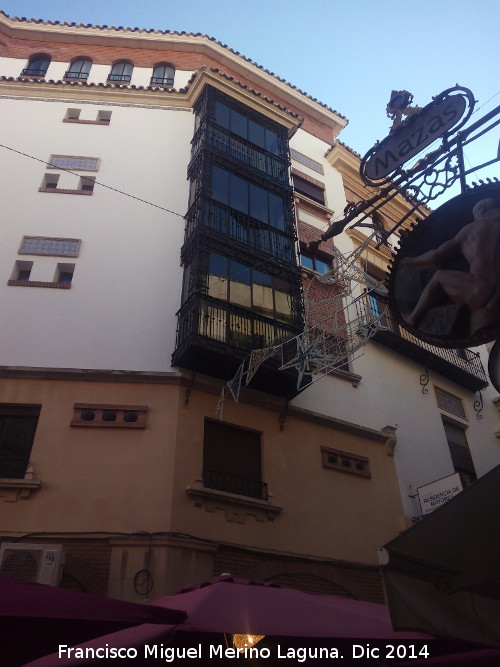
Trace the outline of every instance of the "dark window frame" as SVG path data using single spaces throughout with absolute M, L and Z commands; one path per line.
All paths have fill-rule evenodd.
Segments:
M 267 484 L 263 482 L 262 465 L 262 451 L 261 432 L 206 418 L 204 424 L 203 447 L 203 482 L 205 487 L 219 491 L 262 500 L 268 500 Z
M 35 54 L 29 57 L 27 67 L 22 70 L 21 75 L 32 76 L 45 76 L 50 65 L 52 60 L 50 55 L 43 53 Z
M 175 73 L 175 69 L 170 63 L 156 63 L 153 68 L 153 72 L 150 81 L 150 85 L 158 85 L 173 86 L 174 82 Z M 166 75 L 168 71 L 169 76 Z
M 41 409 L 41 405 L 0 404 L 0 478 L 15 479 L 24 479 L 29 463 L 38 425 Z
M 93 63 L 91 59 L 86 57 L 80 57 L 73 60 L 70 65 L 70 66 L 63 77 L 67 79 L 86 80 L 88 77 Z
M 111 69 L 108 75 L 107 80 L 111 82 L 130 82 L 132 77 L 134 67 L 133 64 L 128 61 L 118 61 L 112 65 Z M 121 67 L 121 71 L 118 71 L 120 67 Z M 129 73 L 124 73 L 127 71 Z

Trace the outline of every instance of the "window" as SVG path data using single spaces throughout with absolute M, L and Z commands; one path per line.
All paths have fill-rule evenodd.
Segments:
M 324 188 L 309 181 L 293 173 L 293 185 L 296 192 L 305 196 L 325 206 L 325 197 Z
M 28 466 L 40 412 L 40 406 L 12 405 L 0 404 L 0 478 L 17 479 L 24 478 Z
M 29 281 L 31 272 L 33 265 L 33 261 L 23 261 L 17 260 L 10 280 L 19 281 Z
M 207 278 L 207 294 L 217 299 L 227 301 L 236 305 L 249 308 L 255 313 L 286 323 L 292 323 L 292 300 L 290 283 L 283 279 L 215 253 L 211 253 L 209 257 L 209 270 Z
M 55 168 L 77 170 L 96 171 L 98 170 L 99 158 L 93 158 L 81 156 L 52 155 L 47 166 L 50 168 Z
M 460 424 L 442 416 L 443 424 L 455 472 L 459 473 L 464 488 L 471 485 L 477 478 L 472 458 L 466 436 L 466 430 L 464 426 Z
M 467 417 L 462 399 L 436 386 L 434 386 L 435 393 L 438 407 L 458 416 L 464 419 L 467 419 Z
M 73 277 L 75 266 L 74 264 L 64 263 L 58 263 L 56 271 L 54 278 L 54 282 L 62 284 L 70 285 Z
M 45 54 L 39 54 L 30 57 L 29 61 L 26 68 L 22 70 L 22 75 L 31 76 L 45 76 L 51 61 L 50 55 Z
M 80 58 L 75 60 L 71 63 L 70 67 L 64 76 L 67 79 L 87 80 L 92 65 L 92 61 L 87 58 Z
M 301 265 L 305 268 L 316 272 L 320 274 L 327 274 L 331 267 L 329 263 L 310 253 L 301 252 L 300 257 L 300 261 Z
M 110 72 L 108 76 L 108 81 L 119 82 L 130 82 L 132 74 L 133 68 L 133 64 L 126 62 L 118 62 L 113 65 Z
M 204 434 L 203 463 L 203 481 L 205 487 L 231 493 L 259 499 L 267 500 L 267 485 L 262 482 L 260 433 L 228 425 L 218 422 L 206 420 Z
M 249 116 L 229 106 L 218 100 L 215 100 L 214 120 L 217 125 L 243 138 L 275 155 L 279 155 L 283 152 L 281 147 L 279 135 L 273 130 Z
M 237 211 L 282 231 L 285 227 L 284 206 L 283 198 L 271 192 L 215 165 L 212 170 L 212 199 L 224 204 Z
M 79 239 L 40 237 L 28 237 L 24 236 L 18 254 L 40 255 L 67 256 L 74 257 L 78 256 L 80 241 Z
M 153 68 L 153 72 L 151 80 L 151 85 L 164 85 L 173 86 L 174 80 L 174 68 L 170 65 L 163 63 L 159 63 Z
M 83 177 L 82 175 L 79 182 L 79 190 L 88 194 L 92 194 L 95 184 L 95 177 L 91 177 L 87 176 Z

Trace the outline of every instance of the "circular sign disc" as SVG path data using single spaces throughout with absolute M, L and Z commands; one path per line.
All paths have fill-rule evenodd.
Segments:
M 452 348 L 473 347 L 500 337 L 500 183 L 473 188 L 444 204 L 404 236 L 389 277 L 389 293 L 392 309 L 402 325 L 419 339 L 439 347 Z

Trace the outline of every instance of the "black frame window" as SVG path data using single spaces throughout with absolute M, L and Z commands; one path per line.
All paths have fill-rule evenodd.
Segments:
M 174 82 L 174 76 L 175 72 L 174 68 L 170 65 L 166 63 L 161 63 L 154 66 L 152 76 L 150 81 L 151 85 L 164 85 L 173 86 Z
M 92 65 L 92 61 L 87 58 L 78 58 L 72 62 L 68 70 L 65 74 L 65 78 L 72 79 L 86 80 L 90 72 Z
M 292 176 L 294 190 L 300 194 L 302 194 L 316 202 L 325 205 L 325 193 L 324 189 L 294 174 Z
M 331 268 L 331 264 L 317 256 L 316 255 L 301 251 L 300 256 L 300 263 L 302 267 L 323 275 L 327 273 Z
M 130 82 L 133 70 L 133 66 L 131 63 L 122 61 L 114 64 L 113 65 L 110 72 L 108 76 L 108 81 L 115 81 Z
M 283 279 L 224 256 L 216 253 L 210 253 L 208 262 L 207 291 L 208 296 L 240 306 L 251 309 L 255 313 L 283 323 L 291 323 L 293 319 L 293 293 L 291 283 Z
M 30 57 L 28 64 L 26 68 L 22 70 L 22 75 L 39 76 L 44 76 L 46 73 L 51 62 L 51 56 L 44 54 L 39 54 Z
M 229 106 L 220 100 L 216 100 L 214 110 L 214 120 L 215 124 L 249 141 L 259 147 L 275 155 L 282 155 L 282 149 L 278 133 L 235 108 Z
M 0 478 L 17 479 L 23 479 L 28 466 L 37 426 L 40 412 L 40 408 L 36 406 L 0 405 Z
M 218 166 L 214 165 L 212 169 L 211 189 L 213 199 L 233 209 L 258 221 L 282 231 L 285 229 L 285 205 L 282 197 L 249 181 Z
M 459 473 L 463 486 L 470 486 L 477 478 L 476 472 L 470 451 L 466 435 L 466 428 L 462 425 L 454 422 L 442 416 L 442 420 L 455 472 Z

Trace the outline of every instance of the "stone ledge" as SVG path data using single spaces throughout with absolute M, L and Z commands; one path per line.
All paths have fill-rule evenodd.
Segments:
M 20 499 L 25 499 L 29 498 L 32 492 L 38 490 L 41 486 L 41 481 L 33 479 L 22 479 L 0 478 L 0 502 L 15 502 Z
M 282 512 L 283 507 L 275 505 L 267 501 L 248 497 L 208 488 L 204 487 L 202 480 L 198 480 L 192 485 L 187 485 L 186 490 L 187 494 L 196 498 L 196 506 L 204 507 L 206 511 L 213 513 L 216 509 L 225 511 L 226 519 L 231 522 L 244 523 L 246 522 L 247 515 L 253 515 L 257 521 L 272 520 Z M 242 509 L 233 511 L 228 505 L 236 506 Z

